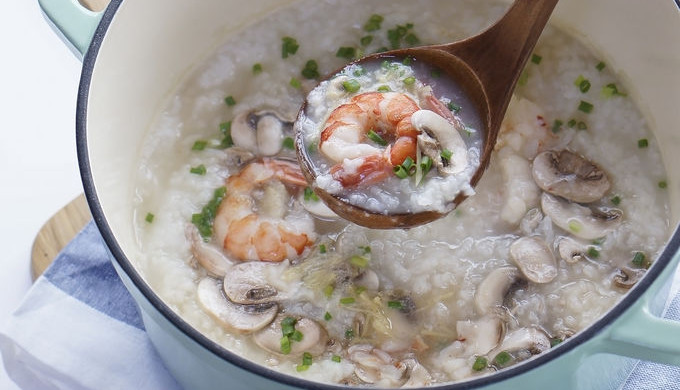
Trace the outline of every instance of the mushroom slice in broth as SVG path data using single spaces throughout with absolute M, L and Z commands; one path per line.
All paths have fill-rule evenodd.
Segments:
M 204 278 L 199 282 L 197 292 L 198 301 L 200 305 L 206 312 L 223 326 L 228 329 L 241 333 L 248 333 L 256 331 L 265 327 L 272 321 L 278 312 L 278 306 L 274 304 L 242 305 L 234 303 L 225 297 L 222 291 L 221 284 L 219 280 L 211 278 Z
M 419 110 L 412 114 L 411 118 L 411 122 L 415 128 L 421 132 L 417 139 L 418 145 L 423 153 L 432 159 L 435 163 L 439 172 L 446 175 L 450 175 L 462 172 L 468 166 L 467 147 L 459 132 L 459 128 L 463 128 L 462 124 L 458 123 L 455 125 L 443 117 L 432 111 L 426 110 Z M 447 160 L 443 159 L 441 155 L 444 150 L 451 152 L 451 158 Z
M 488 314 L 501 307 L 510 287 L 518 281 L 520 276 L 519 270 L 513 266 L 508 266 L 495 269 L 485 277 L 478 287 L 474 297 L 476 307 L 478 312 L 483 315 Z
M 235 145 L 239 147 L 261 156 L 273 156 L 280 152 L 282 148 L 282 143 L 286 129 L 292 126 L 292 120 L 283 119 L 281 115 L 272 111 L 252 111 L 241 113 L 234 118 L 231 128 L 231 135 Z
M 257 261 L 250 261 L 237 264 L 229 269 L 224 278 L 223 284 L 223 288 L 226 295 L 231 301 L 241 304 L 254 304 L 269 303 L 285 299 L 286 294 L 281 294 L 279 290 L 276 286 L 281 286 L 286 285 L 284 281 L 280 280 L 280 276 L 289 268 L 288 262 L 277 263 L 273 263 Z
M 619 226 L 622 220 L 623 213 L 617 209 L 600 209 L 592 208 L 573 203 L 567 200 L 553 196 L 547 193 L 543 193 L 541 200 L 541 206 L 544 213 L 550 218 L 554 224 L 563 229 L 578 237 L 589 240 L 600 238 L 605 236 Z
M 518 267 L 524 276 L 529 280 L 536 283 L 547 283 L 553 280 L 557 275 L 556 261 L 552 252 L 545 241 L 541 238 L 537 236 L 521 237 L 510 245 L 510 256 L 513 261 Z
M 611 185 L 607 175 L 601 168 L 584 157 L 568 150 L 559 151 L 545 151 L 536 156 L 533 162 L 532 172 L 535 181 L 541 189 L 554 195 L 560 196 L 575 202 L 584 203 L 594 202 L 602 198 L 606 192 L 610 189 Z

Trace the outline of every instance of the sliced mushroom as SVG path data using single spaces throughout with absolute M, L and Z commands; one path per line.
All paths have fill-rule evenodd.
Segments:
M 630 289 L 643 277 L 645 273 L 645 269 L 633 269 L 629 267 L 623 267 L 618 269 L 616 274 L 614 275 L 613 282 L 617 287 L 625 289 Z
M 229 269 L 224 278 L 223 287 L 227 297 L 232 301 L 239 304 L 258 304 L 275 302 L 286 298 L 286 294 L 282 294 L 273 284 L 277 281 L 279 276 L 289 267 L 287 262 L 277 263 L 273 263 L 257 261 L 241 262 L 235 265 Z
M 253 335 L 253 339 L 258 346 L 270 352 L 281 355 L 281 342 L 283 335 L 281 322 L 286 318 L 291 317 L 296 319 L 294 328 L 302 334 L 301 340 L 297 341 L 291 340 L 290 345 L 291 349 L 288 355 L 293 356 L 298 356 L 306 352 L 314 356 L 318 356 L 325 351 L 328 338 L 326 330 L 315 321 L 305 317 L 291 316 L 282 313 L 266 327 Z
M 308 212 L 319 218 L 323 220 L 335 220 L 340 217 L 328 207 L 324 202 L 317 198 L 311 197 L 302 193 L 301 193 L 298 199 L 299 201 Z
M 601 199 L 611 186 L 606 173 L 595 164 L 580 155 L 567 150 L 559 151 L 545 151 L 536 156 L 533 162 L 533 177 L 539 187 L 545 191 L 579 203 L 588 203 Z
M 398 368 L 402 366 L 406 367 L 406 375 L 408 379 L 400 388 L 408 388 L 423 387 L 432 384 L 432 377 L 428 371 L 414 358 L 409 358 L 397 363 Z
M 497 346 L 500 341 L 503 337 L 504 331 L 504 325 L 500 318 L 496 317 L 489 316 L 473 321 L 469 320 L 465 321 L 457 321 L 456 326 L 458 340 L 464 344 L 466 355 L 484 355 Z
M 412 125 L 422 133 L 418 137 L 418 144 L 421 150 L 425 155 L 429 156 L 436 165 L 440 173 L 446 175 L 451 175 L 462 172 L 468 165 L 467 149 L 464 141 L 459 132 L 464 128 L 460 123 L 458 127 L 433 111 L 425 110 L 419 110 L 412 114 L 411 119 Z M 451 152 L 451 157 L 448 161 L 441 157 L 442 150 L 447 150 Z
M 559 255 L 564 261 L 571 264 L 583 260 L 586 256 L 586 254 L 589 246 L 585 244 L 570 237 L 562 237 L 558 242 L 557 246 Z
M 511 244 L 510 249 L 510 257 L 527 279 L 536 283 L 547 283 L 553 280 L 557 275 L 556 261 L 552 252 L 545 241 L 541 238 L 537 236 L 531 236 L 529 237 L 521 237 Z
M 519 280 L 520 272 L 515 266 L 508 266 L 495 269 L 487 275 L 478 287 L 474 297 L 476 309 L 480 314 L 485 315 L 493 312 L 493 310 L 501 307 L 507 293 L 511 286 Z
M 499 346 L 489 353 L 489 355 L 493 361 L 499 353 L 506 352 L 510 354 L 515 362 L 527 359 L 531 356 L 535 355 L 550 349 L 550 340 L 544 332 L 535 328 L 521 328 L 508 333 Z
M 543 219 L 543 214 L 539 208 L 533 208 L 528 210 L 520 222 L 520 228 L 522 232 L 526 235 L 530 235 L 536 230 Z
M 282 118 L 282 116 L 272 111 L 257 111 L 255 112 L 244 112 L 236 116 L 232 122 L 231 131 L 231 135 L 234 145 L 254 153 L 261 156 L 271 156 L 280 152 L 283 144 L 284 132 L 286 128 L 292 126 L 292 122 Z
M 221 250 L 205 242 L 200 235 L 197 228 L 192 224 L 188 224 L 185 230 L 185 234 L 191 245 L 191 252 L 195 261 L 206 270 L 209 275 L 219 278 L 223 278 L 227 271 L 234 263 L 226 257 Z
M 248 333 L 256 331 L 263 328 L 272 322 L 278 311 L 278 306 L 274 304 L 244 305 L 236 304 L 225 297 L 222 291 L 220 281 L 212 278 L 204 278 L 199 282 L 197 291 L 198 301 L 201 306 L 206 312 L 223 326 L 231 330 L 242 333 Z
M 547 193 L 543 193 L 541 200 L 541 204 L 543 212 L 550 217 L 554 224 L 578 237 L 589 240 L 600 238 L 605 236 L 618 227 L 622 220 L 622 212 L 617 209 L 598 209 L 586 207 L 551 195 Z

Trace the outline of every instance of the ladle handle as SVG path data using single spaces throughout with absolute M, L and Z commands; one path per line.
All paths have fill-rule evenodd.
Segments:
M 500 118 L 506 109 L 515 86 L 524 67 L 558 0 L 516 0 L 502 18 L 486 30 L 477 35 L 447 46 L 445 50 L 460 58 L 476 71 L 481 82 L 485 87 L 489 106 L 494 108 L 495 112 L 490 113 L 492 118 Z

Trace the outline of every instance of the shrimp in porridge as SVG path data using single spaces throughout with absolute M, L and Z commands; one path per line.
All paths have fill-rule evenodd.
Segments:
M 278 262 L 299 257 L 309 247 L 314 243 L 316 236 L 312 217 L 300 206 L 295 204 L 294 199 L 290 194 L 289 190 L 294 192 L 306 186 L 306 181 L 298 165 L 291 161 L 280 159 L 264 158 L 246 165 L 240 172 L 229 177 L 226 182 L 227 194 L 217 210 L 214 223 L 215 238 L 230 257 L 243 261 L 256 260 Z
M 374 184 L 383 180 L 392 172 L 393 167 L 401 164 L 409 157 L 415 161 L 417 149 L 417 137 L 420 132 L 411 124 L 411 115 L 420 109 L 416 102 L 405 94 L 393 92 L 367 92 L 355 96 L 348 103 L 341 105 L 332 111 L 321 134 L 319 146 L 322 153 L 336 164 L 331 170 L 333 177 L 346 187 Z M 351 160 L 349 164 L 342 161 Z M 374 142 L 368 143 L 368 138 Z

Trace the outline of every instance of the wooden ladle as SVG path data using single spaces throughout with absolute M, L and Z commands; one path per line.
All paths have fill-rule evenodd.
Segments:
M 477 108 L 484 127 L 483 145 L 480 158 L 480 164 L 470 180 L 471 185 L 475 186 L 488 166 L 501 124 L 513 91 L 523 69 L 558 0 L 516 0 L 501 19 L 480 34 L 454 43 L 396 50 L 375 54 L 356 60 L 351 64 L 364 64 L 395 57 L 400 58 L 410 57 L 442 71 L 442 77 L 448 77 L 458 83 Z M 317 173 L 305 149 L 304 136 L 296 129 L 296 150 L 303 172 L 319 197 L 338 215 L 357 224 L 371 228 L 407 228 L 427 223 L 442 217 L 445 213 L 429 211 L 411 213 L 385 214 L 366 210 L 349 202 L 314 185 Z M 452 202 L 455 207 L 467 197 L 460 192 Z M 300 116 L 304 113 L 307 105 L 306 101 L 300 111 Z

